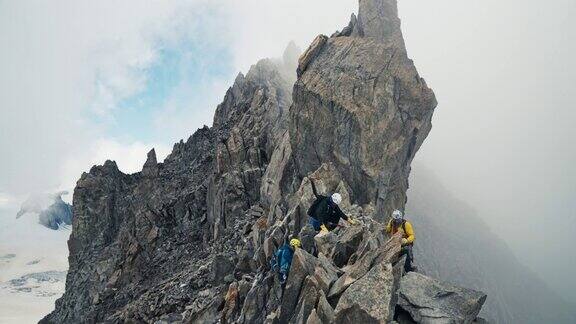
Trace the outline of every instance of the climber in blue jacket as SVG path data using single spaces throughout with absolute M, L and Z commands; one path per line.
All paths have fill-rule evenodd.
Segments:
M 277 268 L 280 282 L 283 286 L 286 283 L 291 265 L 292 260 L 294 253 L 296 249 L 301 247 L 301 243 L 299 239 L 294 238 L 290 240 L 289 244 L 284 244 L 276 251 L 272 266 L 274 269 Z

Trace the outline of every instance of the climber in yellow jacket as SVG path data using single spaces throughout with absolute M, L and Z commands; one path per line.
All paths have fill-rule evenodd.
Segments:
M 386 227 L 386 232 L 393 235 L 398 232 L 402 232 L 402 246 L 401 255 L 406 255 L 406 261 L 404 265 L 405 272 L 415 271 L 417 269 L 413 265 L 413 253 L 412 248 L 414 243 L 415 237 L 414 230 L 412 224 L 408 221 L 404 219 L 403 214 L 400 210 L 395 210 L 392 214 L 392 218 L 388 223 Z

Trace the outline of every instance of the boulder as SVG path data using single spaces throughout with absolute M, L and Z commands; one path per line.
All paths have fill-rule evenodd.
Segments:
M 331 287 L 328 293 L 328 298 L 332 299 L 337 297 L 341 295 L 349 286 L 357 280 L 357 278 L 355 278 L 351 277 L 348 273 L 345 273 L 345 274 L 338 278 Z
M 301 241 L 302 245 L 302 248 L 312 255 L 318 255 L 318 246 L 315 237 L 317 235 L 317 231 L 309 224 L 308 224 L 304 226 L 300 232 L 299 237 Z
M 318 265 L 315 270 L 314 274 L 314 278 L 317 282 L 319 287 L 324 293 L 328 293 L 330 287 L 338 278 L 337 273 L 331 269 L 326 269 L 320 265 Z
M 269 276 L 257 278 L 254 284 L 252 285 L 245 298 L 240 315 L 240 321 L 246 323 L 250 323 L 263 322 L 267 315 L 262 312 L 262 307 L 269 307 L 269 309 L 274 309 L 278 306 L 276 301 L 280 299 L 280 295 L 276 293 L 282 290 L 281 289 L 274 279 L 274 275 L 270 274 Z
M 359 259 L 369 252 L 377 249 L 384 245 L 388 239 L 388 237 L 385 237 L 384 230 L 384 225 L 380 224 L 376 229 L 371 229 L 372 222 L 375 222 L 370 218 L 366 220 L 370 223 L 366 225 L 367 229 L 362 241 L 359 246 L 357 250 L 351 258 L 349 262 L 354 263 Z
M 306 322 L 306 324 L 323 324 L 322 320 L 320 318 L 317 314 L 316 309 L 313 309 L 308 318 Z
M 229 287 L 224 299 L 224 306 L 221 312 L 221 322 L 226 323 L 232 319 L 233 314 L 237 311 L 239 299 L 239 291 L 237 282 L 233 282 Z
M 335 320 L 336 323 L 388 323 L 393 317 L 395 305 L 393 295 L 394 295 L 393 286 L 394 277 L 393 276 L 392 265 L 388 263 L 379 263 L 372 268 L 366 275 L 359 280 L 355 282 L 344 292 L 339 300 L 335 311 L 336 315 Z
M 333 298 L 341 294 L 348 287 L 367 273 L 374 264 L 383 263 L 381 262 L 390 263 L 395 262 L 400 252 L 400 236 L 393 236 L 381 247 L 377 249 L 368 251 L 355 263 L 349 267 L 347 272 L 343 275 L 339 277 L 331 288 L 328 295 L 329 298 Z
M 398 290 L 400 286 L 400 282 L 405 273 L 404 265 L 407 257 L 406 255 L 403 255 L 393 266 L 394 284 L 395 290 Z
M 332 232 L 322 232 L 315 235 L 314 239 L 318 252 L 326 256 L 331 256 L 332 249 L 334 248 L 337 239 L 336 235 Z
M 220 282 L 229 274 L 235 269 L 235 265 L 230 259 L 225 256 L 221 255 L 217 255 L 212 263 L 211 267 L 211 271 L 210 278 L 212 282 Z
M 338 268 L 333 264 L 331 260 L 324 256 L 325 255 L 320 254 L 318 257 L 318 262 L 320 266 L 324 268 L 327 272 L 336 273 L 337 276 L 340 276 L 342 274 L 342 270 Z
M 263 246 L 262 246 L 264 254 L 267 260 L 270 260 L 275 252 L 277 248 L 274 244 L 273 239 L 269 237 L 267 237 L 264 241 Z
M 335 314 L 333 309 L 331 305 L 329 303 L 327 299 L 325 294 L 322 292 L 320 292 L 316 309 L 316 311 L 322 322 L 323 323 L 333 323 L 335 318 Z
M 300 294 L 298 303 L 295 310 L 293 315 L 289 323 L 292 324 L 305 324 L 308 318 L 315 306 L 317 302 L 319 295 L 319 288 L 318 283 L 314 277 L 307 277 L 305 280 L 304 285 Z
M 469 289 L 458 287 L 448 283 L 441 282 L 437 280 L 415 272 L 409 272 L 401 280 L 400 284 L 398 305 L 404 310 L 408 312 L 415 321 L 419 323 L 471 323 L 476 319 L 487 297 L 484 293 Z
M 173 313 L 169 314 L 166 314 L 160 317 L 161 318 L 153 323 L 155 324 L 181 324 L 183 319 L 181 314 Z
M 302 249 L 296 249 L 293 258 L 286 286 L 284 290 L 280 312 L 280 322 L 287 322 L 292 316 L 297 305 L 301 290 L 304 284 L 304 281 L 307 276 L 313 275 L 318 261 L 319 260 Z
M 396 262 L 401 251 L 401 240 L 402 238 L 400 234 L 398 234 L 391 237 L 384 245 L 380 250 L 376 258 L 375 262 L 383 262 L 394 263 Z
M 221 319 L 220 305 L 224 304 L 224 300 L 222 295 L 217 295 L 204 306 L 199 309 L 194 311 L 189 318 L 183 320 L 186 323 L 213 323 L 217 322 Z M 208 299 L 211 297 L 207 296 L 204 298 Z
M 356 251 L 362 239 L 364 232 L 363 227 L 359 226 L 349 226 L 344 228 L 342 233 L 339 236 L 333 249 L 332 256 L 333 261 L 336 266 L 341 267 L 345 266 L 350 258 Z

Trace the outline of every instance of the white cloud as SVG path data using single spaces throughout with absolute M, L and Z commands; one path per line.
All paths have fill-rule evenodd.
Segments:
M 317 35 L 322 33 L 329 35 L 347 25 L 351 14 L 357 11 L 358 2 L 346 0 L 283 0 L 271 1 L 249 0 L 236 0 L 228 2 L 225 8 L 228 13 L 230 24 L 233 29 L 232 45 L 234 54 L 235 66 L 244 72 L 259 59 L 267 57 L 279 57 L 289 41 L 293 40 L 305 50 Z
M 196 87 L 192 93 L 190 90 L 190 85 L 185 83 L 179 85 L 172 96 L 168 97 L 163 107 L 154 115 L 154 125 L 155 129 L 162 131 L 171 135 L 175 142 L 181 138 L 186 140 L 192 132 L 204 125 L 212 125 L 214 110 L 224 97 L 233 80 L 224 79 L 226 80 L 216 80 L 211 83 Z M 202 96 L 198 96 L 197 93 L 202 93 Z
M 196 20 L 174 19 L 184 12 L 191 12 L 208 1 L 135 1 L 103 1 L 4 1 L 0 2 L 0 88 L 2 92 L 0 99 L 0 147 L 3 159 L 0 169 L 0 190 L 17 194 L 39 191 L 60 185 L 59 170 L 69 155 L 82 155 L 98 144 L 98 138 L 107 138 L 106 125 L 113 122 L 113 112 L 118 102 L 139 92 L 146 82 L 146 68 L 156 59 L 159 46 L 158 40 L 176 38 L 179 30 L 190 33 Z M 83 170 L 89 169 L 89 165 L 84 165 Z M 128 143 L 128 149 L 135 144 Z
M 70 164 L 68 156 L 87 156 L 93 147 L 98 147 L 100 138 L 112 138 L 107 132 L 107 126 L 115 123 L 114 114 L 120 101 L 137 94 L 145 88 L 148 68 L 156 61 L 161 48 L 180 46 L 183 39 L 191 39 L 202 44 L 207 42 L 220 43 L 231 51 L 233 69 L 245 71 L 260 58 L 278 56 L 292 38 L 304 47 L 319 32 L 330 33 L 346 24 L 350 12 L 356 9 L 356 4 L 348 1 L 280 1 L 271 2 L 230 0 L 154 1 L 80 2 L 71 0 L 51 2 L 36 1 L 0 2 L 0 68 L 0 88 L 4 92 L 0 99 L 0 147 L 5 158 L 0 169 L 0 190 L 18 194 L 61 186 L 60 171 L 64 163 Z M 197 128 L 211 123 L 213 112 L 234 75 L 213 82 L 200 91 L 189 84 L 182 84 L 155 115 L 157 129 L 171 127 L 166 131 L 175 136 L 174 141 L 187 137 Z M 138 144 L 115 139 L 129 146 Z M 89 165 L 80 168 L 85 172 Z
M 0 192 L 0 209 L 7 207 L 14 203 L 14 197 L 6 193 Z

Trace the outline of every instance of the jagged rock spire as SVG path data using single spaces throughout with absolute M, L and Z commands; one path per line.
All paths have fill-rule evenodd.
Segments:
M 285 64 L 295 65 L 302 51 L 300 47 L 298 47 L 294 41 L 290 41 L 284 51 L 282 57 L 284 65 Z
M 157 174 L 157 169 L 158 171 L 157 164 L 157 159 L 155 151 L 155 149 L 154 148 L 149 151 L 147 155 L 147 159 L 143 167 L 142 174 L 145 176 L 153 176 Z
M 359 12 L 357 22 L 353 24 L 354 16 L 351 22 L 354 26 L 352 36 L 372 38 L 387 42 L 391 42 L 403 48 L 404 43 L 400 26 L 400 20 L 398 16 L 397 0 L 359 0 Z

